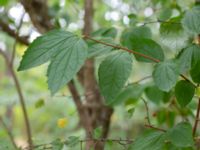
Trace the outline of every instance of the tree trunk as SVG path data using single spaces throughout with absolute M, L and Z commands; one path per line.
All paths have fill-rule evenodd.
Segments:
M 106 138 L 108 134 L 110 123 L 110 118 L 113 112 L 113 109 L 106 106 L 104 104 L 102 96 L 100 94 L 97 82 L 95 76 L 94 60 L 92 59 L 88 59 L 90 60 L 87 60 L 84 66 L 81 70 L 79 74 L 80 80 L 83 84 L 85 92 L 85 100 L 86 102 L 84 106 L 84 109 L 85 107 L 88 118 L 89 123 L 88 121 L 86 128 L 85 126 L 86 133 L 86 137 L 89 138 L 93 138 L 92 133 L 95 128 L 100 127 L 102 128 L 102 133 L 101 138 Z M 83 34 L 85 35 L 89 35 L 92 31 L 93 16 L 94 12 L 93 7 L 93 0 L 85 0 L 84 7 L 85 11 L 84 22 Z M 99 142 L 97 143 L 93 141 L 89 141 L 87 142 L 86 143 L 86 150 L 91 150 L 89 149 L 94 148 L 96 150 L 103 150 L 104 148 L 104 144 L 103 142 Z

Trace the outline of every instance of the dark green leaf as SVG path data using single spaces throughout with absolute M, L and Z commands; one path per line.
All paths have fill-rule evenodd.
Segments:
M 200 6 L 195 6 L 197 7 L 193 7 L 192 10 L 187 11 L 182 21 L 183 27 L 190 32 L 195 34 L 199 34 L 200 32 Z
M 158 60 L 163 61 L 164 59 L 164 54 L 162 49 L 160 45 L 157 44 L 157 43 L 150 39 L 134 38 L 131 40 L 130 38 L 130 42 L 129 44 L 130 46 L 128 48 L 140 53 L 151 57 Z M 135 56 L 138 61 L 147 62 L 154 62 L 154 61 L 143 57 L 138 55 L 135 55 Z
M 192 133 L 192 127 L 189 123 L 183 122 L 178 124 L 177 125 L 168 131 L 167 131 L 166 135 L 167 133 L 167 139 L 174 145 L 178 147 L 193 147 L 194 145 L 194 143 Z
M 132 68 L 132 58 L 130 54 L 126 52 L 119 52 L 107 57 L 100 65 L 98 73 L 99 75 L 99 83 L 101 92 L 105 98 L 107 104 L 110 104 L 116 97 L 118 92 L 119 93 L 121 91 L 131 72 Z
M 190 75 L 191 75 L 193 81 L 197 83 L 200 83 L 200 59 L 192 68 L 190 71 Z
M 180 36 L 178 35 L 182 34 L 183 30 L 182 24 L 180 23 L 181 19 L 181 16 L 179 16 L 177 17 L 171 18 L 170 20 L 166 22 L 162 22 L 160 27 L 160 31 L 161 35 L 165 37 L 166 36 L 171 36 L 169 37 L 176 36 Z
M 165 139 L 165 134 L 161 132 L 150 132 L 152 133 L 147 133 L 136 139 L 132 145 L 129 149 L 130 150 L 162 150 L 164 145 Z
M 149 100 L 150 100 L 156 104 L 158 104 L 162 101 L 164 96 L 164 92 L 159 89 L 155 86 L 150 86 L 152 87 L 148 87 L 145 89 L 145 93 Z
M 148 27 L 144 26 L 139 26 L 141 27 L 132 27 L 124 30 L 121 37 L 121 41 L 122 45 L 126 46 L 130 48 L 131 47 L 131 43 L 134 38 L 144 38 L 148 39 L 146 38 L 150 39 L 152 35 L 151 31 Z
M 195 87 L 190 82 L 183 80 L 182 80 L 178 82 L 175 87 L 175 93 L 178 103 L 183 107 L 184 107 L 191 102 L 192 99 L 194 95 L 195 91 Z
M 176 63 L 175 63 L 172 61 L 163 61 L 165 62 L 161 62 L 157 64 L 154 71 L 153 72 L 153 78 L 157 87 L 161 90 L 168 92 L 176 83 L 179 73 L 178 67 L 177 67 Z

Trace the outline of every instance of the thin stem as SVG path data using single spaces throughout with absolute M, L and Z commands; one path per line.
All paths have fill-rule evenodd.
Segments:
M 166 130 L 161 128 L 155 127 L 151 125 L 147 125 L 149 124 L 145 125 L 144 126 L 148 128 L 149 128 L 160 131 L 165 132 L 166 132 Z
M 193 128 L 193 137 L 194 137 L 196 133 L 199 120 L 200 110 L 200 99 L 199 97 L 198 103 L 197 114 L 196 112 L 195 122 Z
M 120 49 L 128 52 L 142 57 L 153 61 L 153 62 L 158 63 L 161 61 L 157 59 L 152 57 L 138 52 L 127 48 L 125 47 L 120 46 L 116 45 L 115 45 L 108 43 L 98 40 L 95 39 L 87 35 L 84 35 L 84 38 L 87 39 L 91 40 L 97 43 L 100 43 L 104 45 L 112 47 L 116 49 Z M 197 87 L 196 85 L 185 76 L 182 74 L 180 74 L 181 77 L 192 84 L 196 87 Z
M 136 55 L 140 56 L 153 61 L 158 63 L 159 62 L 161 61 L 150 56 L 137 52 L 133 50 L 131 50 L 125 47 L 114 45 L 112 45 L 112 44 L 97 40 L 90 37 L 86 35 L 85 34 L 84 38 L 91 40 L 95 42 L 100 43 L 104 45 L 112 47 L 116 49 L 120 49 L 126 51 L 130 53 L 132 53 Z
M 15 142 L 14 137 L 12 133 L 9 129 L 6 124 L 3 120 L 1 116 L 0 117 L 0 122 L 1 122 L 3 127 L 7 133 L 14 148 L 17 150 L 18 148 Z
M 147 102 L 144 98 L 141 98 L 144 103 L 146 111 L 146 118 L 149 126 L 150 125 L 151 125 L 150 117 L 149 112 L 149 110 Z
M 30 125 L 28 115 L 27 113 L 25 101 L 23 96 L 21 87 L 17 77 L 11 64 L 9 61 L 9 59 L 6 54 L 2 49 L 0 49 L 0 53 L 4 58 L 7 66 L 9 70 L 14 81 L 15 85 L 19 98 L 21 107 L 22 107 L 22 110 L 24 118 L 26 128 L 27 132 L 28 142 L 30 148 L 32 149 L 33 144 L 32 141 L 31 137 L 32 137 Z

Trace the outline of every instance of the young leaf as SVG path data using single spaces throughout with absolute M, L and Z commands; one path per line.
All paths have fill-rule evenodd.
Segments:
M 161 132 L 150 132 L 152 133 L 147 133 L 143 135 L 134 141 L 134 142 L 129 149 L 130 150 L 162 150 L 164 145 L 165 139 L 165 134 Z
M 157 64 L 154 71 L 153 72 L 153 78 L 157 87 L 161 90 L 168 92 L 176 83 L 179 73 L 177 65 L 172 61 L 163 61 L 165 62 L 161 62 Z
M 132 58 L 130 54 L 126 52 L 119 52 L 107 57 L 100 65 L 98 73 L 99 77 L 99 83 L 101 92 L 105 98 L 107 104 L 110 104 L 116 97 L 123 87 L 130 74 L 132 69 Z
M 72 42 L 71 40 L 65 45 L 65 49 L 56 55 L 55 55 L 50 64 L 48 68 L 47 74 L 48 78 L 48 86 L 51 91 L 52 94 L 55 94 L 58 90 L 69 82 L 79 70 L 84 63 L 85 60 L 87 56 L 87 46 L 83 40 L 81 39 L 72 39 Z
M 175 87 L 175 95 L 179 104 L 183 107 L 184 107 L 188 104 L 189 104 L 193 97 L 195 92 L 195 88 L 190 82 L 183 80 L 182 80 L 178 82 Z
M 20 65 L 18 69 L 18 71 L 20 71 L 35 67 L 40 65 L 48 61 L 54 56 L 58 53 L 65 51 L 65 47 L 68 47 L 69 43 L 69 39 L 71 41 L 75 41 L 79 38 L 75 36 L 75 35 L 69 32 L 60 29 L 58 30 L 53 30 L 39 37 L 31 43 L 27 50 L 26 50 L 22 60 L 21 59 Z
M 192 135 L 192 127 L 189 123 L 184 122 L 177 124 L 177 125 L 168 131 L 167 130 L 166 136 L 167 134 L 167 140 L 168 140 L 174 145 L 178 147 L 193 147 L 194 145 L 194 143 Z
M 190 32 L 195 34 L 199 34 L 200 32 L 200 6 L 195 6 L 197 7 L 193 7 L 192 10 L 187 11 L 182 21 L 183 27 Z

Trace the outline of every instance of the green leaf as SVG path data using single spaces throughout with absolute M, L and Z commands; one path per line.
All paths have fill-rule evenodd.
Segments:
M 156 104 L 160 104 L 158 103 L 162 102 L 164 96 L 164 92 L 159 89 L 155 86 L 150 86 L 152 87 L 148 87 L 145 89 L 145 93 L 148 99 Z
M 44 99 L 40 99 L 36 101 L 38 102 L 35 103 L 35 108 L 40 108 L 44 106 L 45 104 Z
M 181 23 L 182 16 L 178 16 L 170 19 L 166 22 L 162 22 L 160 25 L 160 27 L 161 41 L 163 45 L 170 48 L 170 50 L 175 51 L 179 50 L 187 46 L 189 42 L 188 38 L 189 36 L 184 30 Z
M 112 101 L 114 102 L 109 104 L 112 105 L 114 105 L 112 106 L 118 105 L 124 102 L 129 101 L 137 101 L 139 99 L 142 94 L 144 90 L 145 86 L 138 84 L 132 84 L 128 86 L 123 89 L 117 96 L 115 101 Z
M 0 6 L 6 6 L 8 4 L 9 0 L 1 0 L 0 2 Z
M 190 71 L 190 76 L 191 74 L 192 80 L 196 83 L 200 83 L 200 59 L 192 68 Z
M 172 14 L 172 9 L 170 8 L 165 8 L 161 10 L 159 14 L 159 18 L 158 16 L 159 20 L 160 20 L 164 21 L 170 18 Z
M 163 61 L 165 62 L 161 62 L 157 64 L 153 72 L 153 78 L 157 87 L 161 90 L 168 92 L 176 83 L 179 73 L 177 65 L 172 61 Z
M 163 61 L 164 59 L 164 54 L 162 49 L 161 46 L 152 40 L 150 39 L 134 38 L 130 40 L 129 46 L 130 45 L 128 48 L 140 53 L 151 57 L 158 60 Z M 143 57 L 138 55 L 135 55 L 136 59 L 136 60 L 144 62 L 154 62 L 154 61 Z
M 192 133 L 192 127 L 189 123 L 183 122 L 176 125 L 176 126 L 171 129 L 167 131 L 166 136 L 167 134 L 167 140 L 168 140 L 174 145 L 178 147 L 193 147 L 194 145 L 194 143 Z
M 130 74 L 132 69 L 132 58 L 130 54 L 126 52 L 121 52 L 123 51 L 119 52 L 118 52 L 113 55 L 108 56 L 100 65 L 98 73 L 99 77 L 99 82 L 100 90 L 103 95 L 105 98 L 107 104 L 108 104 L 112 103 L 115 99 L 117 95 L 122 89 Z
M 31 44 L 25 53 L 21 62 L 18 70 L 23 70 L 31 68 L 42 64 L 48 61 L 48 60 L 52 60 L 48 68 L 47 77 L 48 75 L 48 86 L 51 91 L 52 94 L 55 94 L 60 88 L 68 83 L 74 76 L 79 70 L 84 63 L 84 62 L 87 57 L 87 46 L 85 42 L 81 39 L 75 35 L 69 32 L 60 29 L 56 30 L 53 30 L 38 38 Z
M 102 133 L 102 127 L 98 127 L 96 128 L 95 128 L 93 132 L 93 136 L 95 139 L 99 139 L 101 137 Z
M 200 61 L 200 46 L 195 44 L 193 44 L 186 48 L 181 51 L 178 56 L 177 59 L 179 65 L 180 73 L 183 73 L 187 71 L 199 61 Z
M 180 23 L 181 19 L 181 16 L 176 17 L 170 19 L 170 20 L 166 22 L 162 22 L 160 26 L 160 34 L 165 37 L 166 36 L 170 36 L 170 37 L 174 36 L 178 37 L 178 35 L 182 34 L 183 30 L 182 24 Z
M 92 36 L 102 36 L 106 37 L 115 38 L 117 34 L 117 32 L 116 28 L 112 27 L 110 28 L 101 28 L 98 30 L 92 33 Z
M 68 83 L 80 69 L 84 62 L 87 56 L 87 46 L 83 40 L 81 39 L 72 39 L 77 41 L 68 41 L 72 43 L 70 44 L 69 42 L 66 46 L 65 49 L 56 55 L 55 55 L 50 64 L 48 68 L 47 74 L 48 78 L 48 84 L 50 91 L 51 89 L 52 94 L 56 93 L 59 89 Z
M 187 11 L 182 21 L 183 27 L 188 31 L 195 34 L 199 34 L 200 32 L 200 6 L 195 6 L 197 7 L 193 7 L 191 10 Z
M 108 46 L 104 45 L 100 43 L 93 42 L 89 41 L 91 42 L 88 42 L 88 47 L 89 45 L 88 52 L 88 57 L 91 58 L 89 57 L 94 57 L 103 55 L 107 54 L 113 50 L 115 48 Z M 99 40 L 105 42 L 114 44 L 113 40 L 110 38 L 104 38 L 102 39 L 103 38 L 97 40 Z
M 191 102 L 192 99 L 194 95 L 195 91 L 195 87 L 190 82 L 183 80 L 182 80 L 178 82 L 175 87 L 175 95 L 179 104 L 183 107 L 184 107 Z
M 64 146 L 63 142 L 59 139 L 57 139 L 51 143 L 52 147 L 52 150 L 62 150 L 63 146 Z
M 54 57 L 57 54 L 63 51 L 65 51 L 65 48 L 68 47 L 73 43 L 78 40 L 78 37 L 77 37 L 73 34 L 69 32 L 60 29 L 58 30 L 53 30 L 41 36 L 36 39 L 31 43 L 23 56 L 23 58 L 18 69 L 18 71 L 20 71 L 35 67 L 40 65 L 48 61 Z
M 139 27 L 132 27 L 124 30 L 121 37 L 121 41 L 122 45 L 129 47 L 131 47 L 131 42 L 132 42 L 131 40 L 135 38 L 144 38 L 148 39 L 146 38 L 150 39 L 152 36 L 152 34 L 150 28 L 149 28 L 145 26 L 141 26 Z
M 70 147 L 74 147 L 75 146 L 80 142 L 80 138 L 76 136 L 72 136 L 68 137 L 68 140 L 65 144 Z
M 129 149 L 130 150 L 162 150 L 164 145 L 165 139 L 165 134 L 162 132 L 150 132 L 152 133 L 147 133 L 136 139 Z

